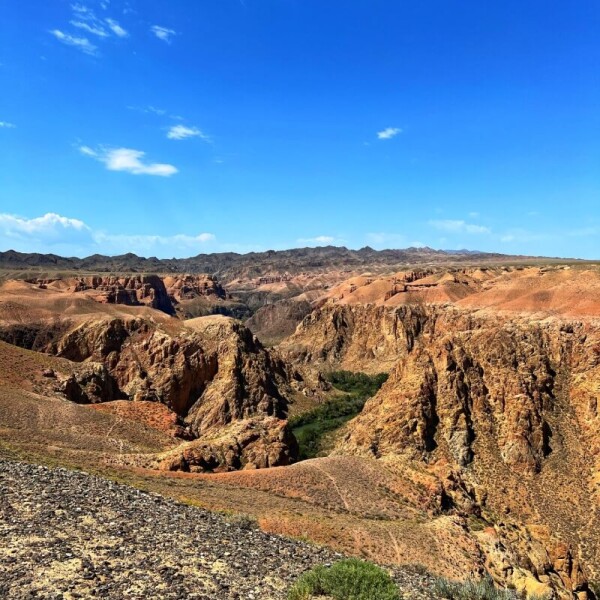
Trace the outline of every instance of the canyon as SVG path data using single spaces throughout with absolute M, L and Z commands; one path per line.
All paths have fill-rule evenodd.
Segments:
M 92 272 L 94 265 L 116 265 L 100 257 L 74 264 L 52 257 L 2 256 L 3 275 L 0 287 L 0 451 L 10 457 L 55 462 L 118 477 L 146 489 L 214 510 L 243 512 L 253 516 L 265 532 L 306 538 L 341 551 L 392 565 L 420 564 L 435 574 L 455 578 L 488 573 L 496 582 L 532 596 L 594 598 L 594 584 L 600 580 L 600 415 L 600 269 L 594 264 L 497 256 L 432 254 L 426 250 L 389 253 L 325 251 L 252 257 L 203 258 L 204 273 L 161 262 L 155 272 Z M 327 375 L 340 370 L 390 376 L 361 411 L 332 432 L 331 452 L 313 459 L 298 462 L 298 445 L 287 419 L 326 404 L 337 393 Z

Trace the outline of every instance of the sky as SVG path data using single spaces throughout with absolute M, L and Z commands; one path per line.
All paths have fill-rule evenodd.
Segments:
M 145 256 L 184 257 L 206 252 L 244 252 L 331 244 L 350 247 L 397 248 L 412 246 L 600 259 L 600 3 L 596 0 L 505 0 L 501 2 L 421 0 L 0 0 L 0 249 L 78 256 L 132 252 Z

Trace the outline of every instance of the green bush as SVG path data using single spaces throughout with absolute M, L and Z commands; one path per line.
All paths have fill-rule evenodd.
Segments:
M 326 379 L 338 390 L 345 393 L 339 395 L 307 412 L 289 419 L 289 423 L 298 442 L 300 450 L 298 457 L 302 460 L 316 457 L 324 449 L 322 443 L 323 437 L 326 433 L 336 430 L 346 422 L 361 412 L 367 400 L 376 393 L 387 378 L 387 374 L 379 374 L 371 376 L 363 373 L 355 373 L 347 371 L 336 371 L 327 375 Z
M 369 375 L 360 372 L 342 371 L 335 371 L 326 375 L 326 379 L 336 388 L 349 393 L 367 398 L 373 396 L 387 380 L 388 376 L 386 373 L 382 373 L 374 375 Z
M 436 596 L 449 600 L 515 600 L 517 597 L 514 591 L 497 588 L 490 577 L 485 577 L 480 580 L 469 579 L 463 582 L 451 581 L 444 578 L 438 578 L 435 582 L 433 588 Z
M 318 566 L 302 575 L 288 593 L 288 600 L 308 600 L 316 596 L 326 595 L 338 600 L 400 600 L 401 596 L 395 584 L 387 572 L 374 564 L 356 559 L 346 559 L 338 562 L 329 567 Z

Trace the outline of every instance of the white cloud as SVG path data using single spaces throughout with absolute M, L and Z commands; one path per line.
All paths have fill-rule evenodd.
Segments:
M 0 128 L 17 128 L 15 127 L 17 126 L 12 123 L 4 121 L 0 121 Z
M 468 223 L 463 220 L 455 220 L 448 219 L 444 220 L 432 220 L 428 222 L 429 225 L 439 230 L 456 233 L 483 234 L 490 234 L 491 230 L 487 227 L 475 224 Z
M 71 26 L 84 31 L 99 38 L 104 39 L 115 36 L 121 38 L 128 37 L 128 32 L 115 20 L 111 18 L 99 18 L 92 9 L 82 4 L 75 4 L 70 5 L 73 12 L 73 17 L 70 21 Z M 58 29 L 49 32 L 63 43 L 74 46 L 89 54 L 95 54 L 97 49 L 87 38 L 75 36 Z M 101 6 L 107 8 L 108 4 Z
M 151 105 L 147 106 L 141 106 L 143 107 L 135 106 L 127 106 L 128 109 L 144 113 L 151 113 L 160 116 L 164 116 L 167 112 L 166 110 L 155 107 Z
M 94 239 L 100 248 L 99 252 L 119 253 L 130 252 L 146 256 L 158 254 L 171 257 L 174 253 L 180 256 L 204 250 L 206 245 L 216 241 L 216 236 L 211 233 L 201 233 L 197 235 L 177 234 L 169 236 L 157 235 L 144 235 L 108 234 L 101 232 L 94 234 Z
M 367 243 L 379 249 L 388 248 L 422 247 L 426 246 L 421 241 L 412 240 L 403 234 L 380 232 L 371 232 L 366 235 Z
M 107 37 L 110 35 L 104 29 L 96 25 L 91 25 L 83 21 L 71 20 L 69 23 L 75 27 L 82 29 L 99 37 Z
M 344 239 L 332 236 L 326 235 L 318 235 L 318 236 L 307 238 L 300 238 L 295 241 L 300 244 L 305 244 L 313 246 L 332 245 L 340 245 L 345 243 Z
M 97 52 L 97 47 L 90 42 L 87 38 L 71 36 L 57 29 L 55 29 L 48 32 L 61 42 L 67 45 L 75 47 L 85 53 L 91 55 L 95 55 Z
M 60 230 L 73 229 L 77 231 L 88 230 L 88 228 L 83 221 L 77 219 L 69 218 L 53 213 L 47 213 L 43 216 L 30 219 L 25 218 L 5 213 L 0 213 L 0 228 L 4 234 L 12 233 L 15 234 L 45 234 L 53 231 Z
M 179 34 L 175 30 L 156 25 L 151 27 L 152 33 L 159 39 L 168 43 L 171 43 L 171 38 Z
M 178 169 L 172 165 L 164 163 L 152 163 L 144 162 L 145 152 L 133 149 L 126 148 L 106 149 L 95 150 L 87 146 L 81 146 L 79 149 L 82 154 L 92 157 L 104 164 L 108 170 L 117 171 L 122 171 L 137 175 L 141 174 L 167 177 L 177 173 Z
M 216 242 L 216 237 L 211 233 L 162 235 L 112 234 L 94 230 L 79 219 L 65 217 L 55 213 L 48 213 L 40 217 L 28 218 L 4 213 L 0 213 L 0 250 L 13 249 L 24 252 L 59 253 L 65 255 L 89 255 L 94 253 L 115 254 L 134 252 L 141 255 L 188 256 L 205 250 Z
M 125 29 L 120 26 L 118 22 L 112 19 L 108 18 L 105 20 L 111 30 L 116 36 L 121 37 L 128 37 L 128 33 Z
M 92 13 L 91 9 L 83 5 L 78 3 L 75 3 L 71 5 L 71 9 L 75 12 L 81 14 L 87 15 Z
M 79 149 L 82 154 L 89 156 L 96 157 L 97 153 L 91 148 L 87 146 L 81 146 Z
M 177 140 L 181 140 L 190 137 L 199 137 L 205 141 L 210 141 L 209 137 L 196 127 L 188 127 L 180 124 L 171 127 L 167 134 L 167 138 Z
M 377 137 L 381 140 L 390 139 L 401 133 L 402 133 L 402 129 L 398 128 L 396 128 L 388 127 L 381 131 L 377 132 Z
M 563 239 L 565 235 L 570 235 L 570 232 L 566 231 L 560 233 L 540 232 L 536 232 L 520 228 L 511 228 L 503 233 L 499 238 L 501 242 L 506 243 L 516 242 L 521 243 L 525 243 L 541 241 L 547 241 L 552 240 L 557 241 Z

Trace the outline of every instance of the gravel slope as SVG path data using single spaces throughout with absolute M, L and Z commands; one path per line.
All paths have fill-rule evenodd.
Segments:
M 316 564 L 330 563 L 341 556 L 329 550 L 264 533 L 250 526 L 229 521 L 224 517 L 80 472 L 48 468 L 0 459 L 0 597 L 10 599 L 38 598 L 67 600 L 76 598 L 244 600 L 284 600 L 289 586 L 300 573 Z M 431 578 L 409 570 L 396 570 L 394 576 L 405 596 L 419 600 L 430 598 Z

